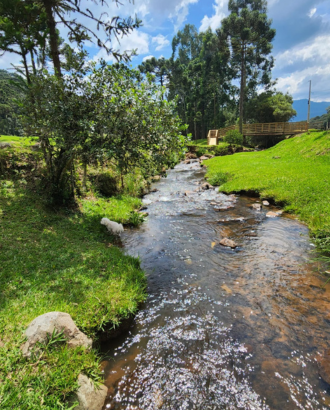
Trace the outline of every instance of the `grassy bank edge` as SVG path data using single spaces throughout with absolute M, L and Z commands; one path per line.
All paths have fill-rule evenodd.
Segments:
M 208 169 L 206 177 L 211 184 L 218 186 L 221 192 L 230 193 L 256 193 L 263 199 L 269 199 L 284 207 L 285 211 L 296 215 L 309 226 L 312 235 L 318 240 L 318 244 L 324 248 L 328 246 L 330 239 L 330 150 L 330 132 L 313 132 L 282 141 L 272 148 L 263 151 L 246 153 L 238 153 L 231 156 L 214 158 L 204 162 Z
M 68 400 L 77 387 L 77 377 L 81 372 L 95 381 L 101 381 L 100 360 L 97 341 L 100 334 L 118 327 L 124 320 L 134 315 L 146 297 L 146 278 L 138 259 L 125 255 L 120 248 L 120 241 L 108 233 L 100 223 L 102 216 L 129 225 L 141 204 L 141 199 L 124 194 L 108 199 L 92 194 L 78 201 L 78 209 L 65 208 L 56 212 L 45 207 L 42 196 L 37 192 L 26 188 L 25 164 L 21 162 L 19 174 L 13 179 L 0 178 L 0 385 L 0 409 L 18 408 L 25 410 L 40 408 L 52 410 L 72 408 Z M 42 358 L 34 357 L 30 360 L 23 358 L 20 348 L 25 339 L 23 333 L 27 326 L 36 316 L 53 311 L 62 311 L 70 314 L 78 327 L 96 342 L 91 352 L 82 348 L 68 349 L 61 335 L 55 335 L 42 348 Z

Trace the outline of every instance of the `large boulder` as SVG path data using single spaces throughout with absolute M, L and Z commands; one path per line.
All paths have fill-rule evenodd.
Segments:
M 84 333 L 79 330 L 69 314 L 61 312 L 49 312 L 34 319 L 30 324 L 26 330 L 25 333 L 27 340 L 21 347 L 24 356 L 28 357 L 31 355 L 31 351 L 35 346 L 37 342 L 44 343 L 52 335 L 55 329 L 58 333 L 62 332 L 67 341 L 67 345 L 72 348 L 80 346 L 87 348 L 91 348 L 92 344 L 92 340 L 87 337 Z
M 79 387 L 77 391 L 74 395 L 72 399 L 73 402 L 78 401 L 78 406 L 74 407 L 74 410 L 102 410 L 107 394 L 108 390 L 106 386 L 102 385 L 96 388 L 91 380 L 87 376 L 80 374 L 78 378 Z

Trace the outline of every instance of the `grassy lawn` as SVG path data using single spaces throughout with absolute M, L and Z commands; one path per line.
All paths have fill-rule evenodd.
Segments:
M 12 144 L 13 147 L 19 147 L 17 146 L 26 147 L 33 145 L 37 142 L 38 138 L 36 137 L 28 137 L 8 136 L 0 136 L 0 144 L 3 143 L 8 143 Z
M 274 147 L 265 151 L 246 153 L 239 153 L 232 156 L 214 158 L 205 162 L 208 168 L 207 177 L 212 184 L 220 186 L 220 190 L 225 192 L 257 191 L 262 198 L 271 198 L 280 203 L 284 203 L 286 211 L 297 214 L 310 227 L 312 234 L 318 237 L 330 239 L 330 132 L 313 132 L 309 135 L 307 134 L 283 141 Z
M 36 193 L 30 192 L 16 182 L 0 179 L 0 409 L 65 409 L 71 407 L 64 401 L 77 388 L 76 381 L 79 373 L 83 373 L 95 380 L 99 378 L 99 362 L 97 350 L 67 349 L 65 343 L 49 343 L 44 349 L 42 360 L 26 360 L 22 356 L 19 348 L 24 339 L 23 332 L 29 323 L 37 316 L 52 311 L 60 311 L 69 313 L 79 328 L 95 340 L 97 332 L 108 326 L 116 326 L 125 318 L 134 313 L 145 298 L 146 279 L 137 259 L 127 256 L 115 245 L 116 241 L 99 222 L 103 216 L 118 222 L 128 222 L 132 217 L 131 211 L 140 206 L 140 200 L 127 196 L 106 199 L 93 197 L 82 200 L 78 211 L 65 210 L 55 213 L 46 209 Z
M 201 139 L 197 140 L 192 140 L 186 145 L 189 146 L 195 146 L 208 147 L 207 140 L 208 139 Z

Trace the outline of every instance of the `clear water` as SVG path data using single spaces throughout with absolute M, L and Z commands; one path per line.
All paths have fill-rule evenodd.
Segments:
M 307 228 L 296 220 L 285 217 L 267 219 L 266 214 L 272 207 L 257 211 L 251 208 L 256 199 L 222 195 L 215 190 L 200 190 L 204 175 L 198 163 L 188 165 L 180 164 L 155 186 L 159 190 L 144 198 L 150 216 L 140 229 L 126 231 L 122 239 L 128 254 L 140 257 L 142 266 L 147 273 L 149 297 L 129 331 L 105 347 L 108 353 L 103 365 L 105 380 L 109 393 L 104 409 L 289 409 L 328 409 L 330 404 L 329 387 L 318 375 L 318 361 L 327 348 L 330 334 L 329 286 L 323 286 L 324 280 L 309 261 L 313 247 L 310 243 Z M 218 243 L 225 236 L 235 241 L 238 247 L 234 250 L 222 246 Z

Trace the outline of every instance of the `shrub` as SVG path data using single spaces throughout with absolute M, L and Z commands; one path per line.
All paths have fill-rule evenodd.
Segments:
M 200 157 L 206 154 L 207 152 L 208 154 L 208 149 L 206 148 L 200 148 L 196 149 L 196 152 L 195 152 L 198 157 Z
M 115 195 L 118 191 L 117 186 L 117 179 L 108 172 L 107 172 L 99 174 L 96 178 L 95 182 L 95 186 L 96 188 L 99 192 L 99 193 L 107 197 L 110 197 Z
M 243 143 L 243 135 L 238 132 L 240 131 L 235 130 L 231 130 L 227 132 L 224 138 L 224 141 L 230 144 L 242 145 Z
M 225 145 L 219 145 L 213 148 L 214 154 L 216 156 L 224 156 L 229 154 L 230 153 L 229 148 L 229 146 Z
M 222 172 L 217 172 L 209 177 L 208 180 L 209 183 L 214 186 L 220 186 L 224 184 L 228 181 L 229 177 L 230 176 L 226 173 Z

